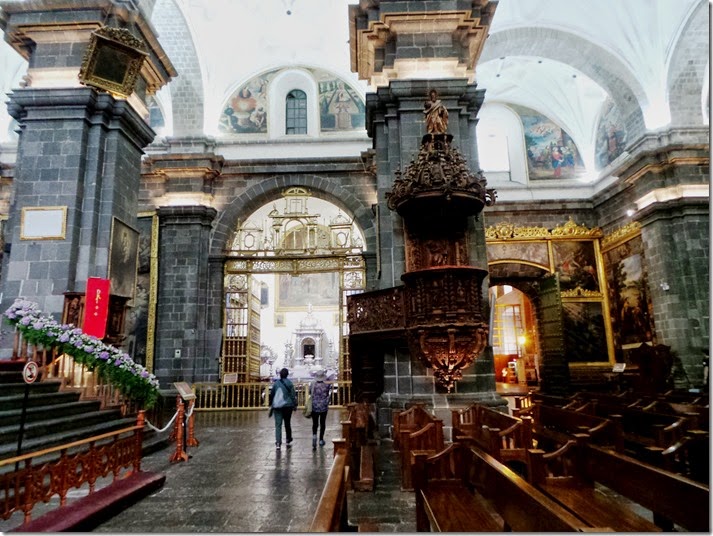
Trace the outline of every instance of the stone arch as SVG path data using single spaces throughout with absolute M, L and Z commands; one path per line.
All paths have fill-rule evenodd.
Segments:
M 691 13 L 678 39 L 670 60 L 667 78 L 667 89 L 672 125 L 703 125 L 705 120 L 701 105 L 701 96 L 707 89 L 709 57 L 710 53 L 708 4 L 701 2 Z
M 494 33 L 489 36 L 487 44 L 479 61 L 484 62 L 508 55 L 530 56 L 546 58 L 568 64 L 585 74 L 602 87 L 613 99 L 625 120 L 629 140 L 635 140 L 646 132 L 641 104 L 648 102 L 644 89 L 627 67 L 614 55 L 591 41 L 568 32 L 547 28 L 536 28 L 516 28 Z
M 174 0 L 157 0 L 153 13 L 151 21 L 158 33 L 160 42 L 177 71 L 178 75 L 170 84 L 170 90 L 173 113 L 173 136 L 179 136 L 203 134 L 204 112 L 204 92 L 202 75 L 200 63 L 192 35 L 184 17 L 183 13 Z
M 312 175 L 299 176 L 289 175 L 280 175 L 261 182 L 247 189 L 235 198 L 232 203 L 221 212 L 216 220 L 212 234 L 210 251 L 210 255 L 221 256 L 235 229 L 239 219 L 252 213 L 268 202 L 281 198 L 281 192 L 286 188 L 293 186 L 300 186 L 308 188 L 313 196 L 328 201 L 353 216 L 355 221 L 363 233 L 366 251 L 376 251 L 376 232 L 373 214 L 370 207 L 351 192 L 340 185 L 336 180 Z

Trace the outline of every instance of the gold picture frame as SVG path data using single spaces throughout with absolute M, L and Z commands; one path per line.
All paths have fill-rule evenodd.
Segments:
M 46 206 L 44 207 L 23 207 L 21 211 L 21 219 L 20 240 L 64 240 L 66 237 L 67 206 Z
M 136 81 L 144 61 L 148 54 L 142 41 L 131 34 L 128 30 L 108 27 L 102 27 L 92 33 L 88 47 L 83 58 L 79 73 L 79 81 L 86 85 L 107 91 L 122 97 L 129 97 L 133 92 Z

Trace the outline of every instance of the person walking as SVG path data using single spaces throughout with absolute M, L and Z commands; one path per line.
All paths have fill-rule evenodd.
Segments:
M 326 424 L 326 418 L 330 400 L 331 386 L 325 382 L 326 374 L 326 370 L 319 370 L 315 375 L 315 381 L 311 384 L 310 389 L 312 400 L 312 410 L 311 414 L 312 422 L 312 448 L 316 451 L 317 443 L 317 435 L 319 427 L 319 443 L 320 447 L 325 446 L 324 436 Z
M 276 449 L 280 451 L 282 440 L 282 424 L 284 421 L 286 436 L 286 445 L 288 449 L 291 448 L 293 439 L 292 435 L 291 420 L 292 413 L 297 406 L 297 396 L 295 388 L 293 384 L 287 377 L 289 373 L 287 368 L 280 369 L 280 378 L 273 383 L 269 397 L 270 407 L 275 419 L 275 431 Z

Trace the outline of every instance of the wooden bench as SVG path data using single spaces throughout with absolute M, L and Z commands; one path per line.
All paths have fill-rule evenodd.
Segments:
M 512 531 L 537 532 L 605 531 L 607 528 L 593 528 L 532 486 L 527 481 L 487 454 L 476 448 L 467 448 L 463 443 L 454 443 L 432 456 L 418 455 L 414 467 L 414 482 L 416 493 L 416 522 L 418 531 L 463 532 L 489 532 Z
M 577 412 L 611 420 L 620 423 L 618 427 L 623 435 L 624 448 L 629 455 L 646 459 L 654 457 L 683 438 L 685 431 L 690 428 L 690 423 L 686 417 L 661 414 L 640 409 L 612 404 L 593 399 L 576 409 Z
M 581 450 L 577 450 L 578 443 L 585 444 L 590 439 L 585 435 L 580 435 L 555 451 L 548 453 L 540 449 L 532 449 L 528 451 L 528 480 L 538 488 L 592 525 L 608 526 L 617 532 L 653 532 L 662 530 L 653 523 L 637 514 L 617 498 L 603 494 L 595 488 L 593 480 L 584 476 L 578 465 Z
M 419 532 L 433 531 L 438 532 L 500 532 L 505 530 L 504 520 L 499 516 L 483 496 L 468 489 L 466 482 L 465 462 L 467 449 L 464 445 L 456 443 L 433 455 L 416 455 L 413 468 L 413 478 L 416 497 L 416 527 Z
M 517 418 L 479 404 L 474 404 L 466 408 L 457 410 L 451 410 L 452 418 L 452 426 L 454 441 L 464 442 L 469 446 L 475 446 L 486 452 L 502 463 L 516 461 L 524 463 L 526 459 L 526 450 L 533 447 L 532 440 L 532 418 L 528 416 Z
M 564 445 L 577 434 L 587 434 L 593 442 L 608 446 L 613 446 L 618 450 L 623 449 L 623 438 L 619 422 L 586 413 L 573 410 L 548 406 L 537 401 L 532 405 L 530 413 L 533 419 L 533 436 L 538 443 L 539 448 L 551 451 Z
M 347 407 L 347 418 L 341 421 L 342 431 L 342 437 L 346 440 L 350 456 L 350 464 L 353 469 L 353 488 L 358 491 L 373 491 L 375 483 L 375 442 L 372 437 L 375 427 L 369 405 L 365 403 L 349 403 Z
M 348 522 L 347 501 L 347 491 L 351 487 L 348 444 L 345 439 L 334 439 L 334 456 L 333 463 L 331 468 L 312 521 L 309 532 L 343 532 L 354 531 L 354 528 L 349 526 Z
M 434 416 L 425 409 L 425 405 L 421 403 L 416 403 L 404 410 L 394 410 L 392 419 L 393 421 L 392 435 L 393 443 L 393 448 L 396 452 L 401 450 L 400 445 L 402 432 L 410 433 L 418 430 L 434 420 Z
M 633 531 L 672 530 L 673 522 L 691 531 L 709 532 L 709 488 L 694 481 L 644 463 L 610 449 L 599 447 L 580 437 L 553 453 L 545 453 L 536 449 L 529 451 L 528 467 L 530 471 L 529 479 L 538 487 L 591 523 L 608 525 L 615 531 Z M 597 492 L 594 487 L 595 481 L 653 512 L 655 525 L 628 510 L 622 510 L 621 501 Z
M 400 454 L 401 462 L 401 489 L 405 491 L 413 489 L 412 476 L 412 467 L 416 454 L 424 454 L 431 455 L 443 450 L 444 446 L 443 427 L 443 422 L 439 419 L 434 419 L 433 422 L 428 423 L 421 429 L 411 433 L 402 431 L 400 444 L 401 446 Z

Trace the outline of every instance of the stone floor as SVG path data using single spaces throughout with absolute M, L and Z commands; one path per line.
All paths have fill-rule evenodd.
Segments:
M 142 469 L 166 474 L 166 482 L 162 488 L 97 527 L 94 532 L 113 533 L 188 533 L 307 532 L 331 466 L 333 453 L 331 442 L 313 452 L 311 446 L 311 422 L 297 413 L 293 418 L 294 447 L 276 452 L 274 444 L 274 421 L 263 411 L 196 413 L 195 434 L 201 446 L 188 449 L 190 460 L 173 464 L 168 460 L 175 448 L 175 443 L 144 458 Z M 400 491 L 399 461 L 393 452 L 391 440 L 382 440 L 377 449 L 375 488 L 373 492 L 348 492 L 349 523 L 354 526 L 365 522 L 374 523 L 380 532 L 415 532 L 415 493 Z M 329 410 L 325 438 L 332 439 L 340 436 L 341 410 Z M 21 523 L 20 513 L 0 524 L 0 531 L 10 530 Z M 33 518 L 56 506 L 54 498 L 49 504 L 38 504 L 33 513 Z M 636 505 L 630 506 L 640 514 L 652 520 L 651 513 Z M 86 495 L 86 490 L 71 490 L 69 500 Z M 616 494 L 604 488 L 602 492 Z
M 324 448 L 311 449 L 311 422 L 297 413 L 293 418 L 294 447 L 275 451 L 274 440 L 274 421 L 268 418 L 266 412 L 242 411 L 243 412 L 197 413 L 195 434 L 201 445 L 187 450 L 191 457 L 187 462 L 171 463 L 167 460 L 172 451 L 162 450 L 144 458 L 143 469 L 165 473 L 167 478 L 164 487 L 96 528 L 95 532 L 123 533 L 136 532 L 182 533 L 195 532 L 307 532 L 320 497 L 332 462 L 331 440 Z M 376 492 L 350 492 L 348 499 L 351 524 L 367 520 L 378 524 L 379 530 L 385 532 L 415 532 L 415 505 L 413 492 L 399 492 L 398 461 L 391 451 L 391 442 L 383 442 L 378 452 Z M 326 438 L 340 437 L 341 411 L 329 410 Z

